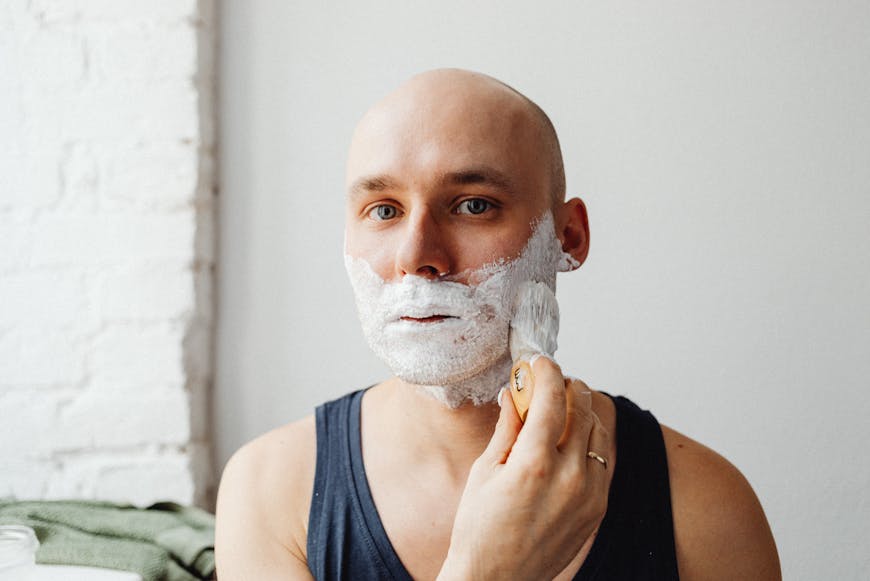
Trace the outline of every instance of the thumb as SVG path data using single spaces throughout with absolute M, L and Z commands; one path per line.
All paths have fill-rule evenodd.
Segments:
M 493 464 L 504 464 L 508 457 L 523 424 L 513 402 L 509 389 L 505 387 L 499 392 L 499 401 L 501 408 L 500 414 L 493 434 L 487 447 L 481 456 Z

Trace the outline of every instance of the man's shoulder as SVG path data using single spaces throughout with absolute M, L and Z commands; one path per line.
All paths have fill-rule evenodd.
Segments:
M 305 473 L 309 467 L 313 476 L 316 454 L 316 431 L 314 414 L 312 414 L 269 431 L 248 442 L 235 452 L 228 463 L 228 467 L 232 464 L 242 465 L 247 473 L 252 469 L 258 476 L 272 480 L 292 481 L 297 479 L 300 473 Z
M 256 484 L 261 490 L 263 500 L 269 499 L 274 502 L 297 505 L 292 508 L 307 511 L 314 479 L 316 463 L 316 428 L 313 414 L 264 433 L 246 444 L 233 455 L 231 462 L 241 464 L 242 470 L 251 478 L 256 480 Z M 307 522 L 303 523 L 307 530 Z
M 223 509 L 228 513 L 242 512 L 253 520 L 264 534 L 277 540 L 296 556 L 304 560 L 308 521 L 308 513 L 316 466 L 316 428 L 314 415 L 309 416 L 274 429 L 255 438 L 236 451 L 225 466 L 221 480 L 218 502 L 218 514 Z
M 740 471 L 726 459 L 706 446 L 662 424 L 662 432 L 667 453 L 677 554 L 681 578 L 729 579 L 738 578 L 780 579 L 780 566 L 773 537 L 762 507 L 749 483 Z

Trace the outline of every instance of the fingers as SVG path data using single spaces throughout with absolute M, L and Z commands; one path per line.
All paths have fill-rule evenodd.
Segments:
M 509 455 L 512 448 L 523 425 L 515 407 L 511 396 L 507 389 L 503 389 L 499 394 L 501 410 L 493 435 L 481 457 L 486 459 L 487 463 L 494 464 L 503 464 Z
M 586 465 L 586 477 L 591 493 L 603 503 L 601 509 L 602 515 L 606 508 L 609 486 L 615 464 L 615 448 L 611 444 L 610 436 L 597 415 L 592 411 L 593 426 L 590 433 L 587 451 L 595 453 L 606 460 L 606 465 L 594 458 L 585 457 Z M 587 456 L 585 451 L 582 456 Z
M 615 458 L 611 457 L 616 453 L 611 444 L 610 436 L 597 414 L 592 411 L 591 415 L 593 422 L 592 428 L 590 432 L 587 451 L 592 452 L 602 457 L 606 460 L 606 466 L 597 460 L 590 458 L 591 462 L 598 465 L 603 471 L 611 472 Z
M 570 379 L 568 390 L 570 398 L 565 430 L 560 441 L 559 449 L 566 461 L 576 466 L 594 497 L 601 499 L 605 502 L 615 460 L 615 449 L 612 445 L 610 436 L 592 407 L 592 392 L 582 380 Z M 588 456 L 589 451 L 604 460 Z
M 566 388 L 567 410 L 565 428 L 559 440 L 558 446 L 561 451 L 571 454 L 581 453 L 585 454 L 591 429 L 593 425 L 592 400 L 592 392 L 585 383 L 575 379 L 566 379 Z
M 565 382 L 560 367 L 551 359 L 541 356 L 532 360 L 532 369 L 534 380 L 530 405 L 526 419 L 525 426 L 520 435 L 523 445 L 542 446 L 549 448 L 555 447 L 565 428 L 566 420 L 566 395 Z

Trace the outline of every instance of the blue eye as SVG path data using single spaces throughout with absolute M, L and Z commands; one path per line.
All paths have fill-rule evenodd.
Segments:
M 390 220 L 394 218 L 398 215 L 398 211 L 395 206 L 382 204 L 371 209 L 369 213 L 369 217 L 375 220 L 382 221 Z
M 487 200 L 479 198 L 473 198 L 461 202 L 457 208 L 457 212 L 461 214 L 467 214 L 478 215 L 483 213 L 492 207 L 492 204 Z

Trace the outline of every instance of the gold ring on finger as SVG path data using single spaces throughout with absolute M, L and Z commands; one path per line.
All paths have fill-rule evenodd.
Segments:
M 606 471 L 608 464 L 608 462 L 606 458 L 593 451 L 587 451 L 587 457 L 595 460 L 602 464 Z

